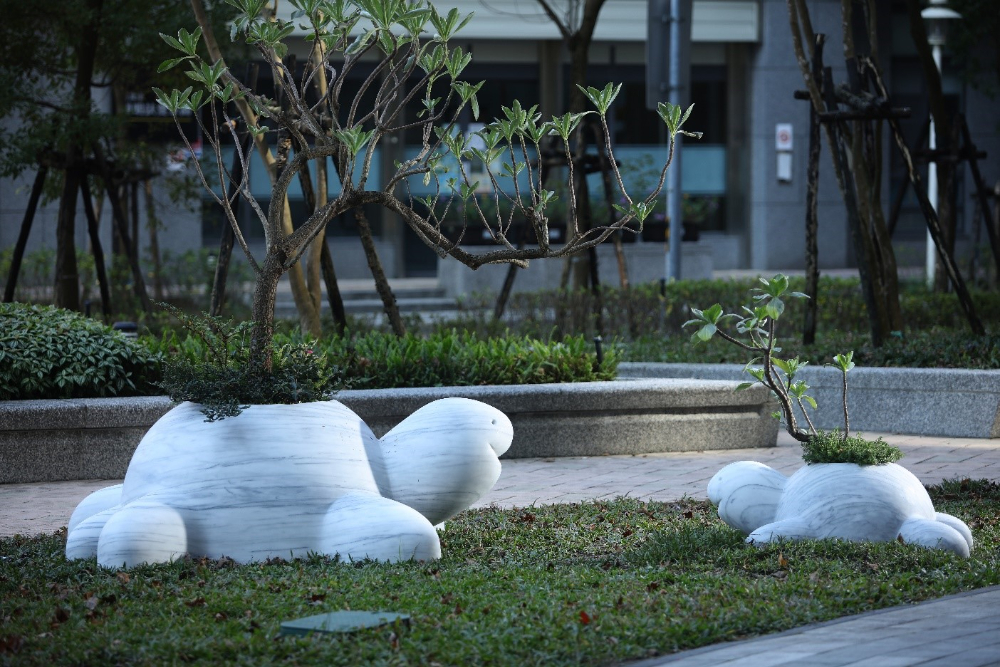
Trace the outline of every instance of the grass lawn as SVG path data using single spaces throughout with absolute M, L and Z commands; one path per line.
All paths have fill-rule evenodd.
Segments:
M 93 560 L 67 563 L 63 555 L 65 535 L 0 539 L 0 664 L 265 664 L 578 665 L 624 661 L 787 629 L 799 625 L 1000 583 L 1000 485 L 993 482 L 952 482 L 930 489 L 937 509 L 958 516 L 971 526 L 976 543 L 970 559 L 904 544 L 852 544 L 829 541 L 754 547 L 744 545 L 742 535 L 724 525 L 708 502 L 644 503 L 629 499 L 587 504 L 467 511 L 449 523 L 442 535 L 443 558 L 435 563 L 342 563 L 323 557 L 245 565 L 193 559 L 117 572 L 98 568 Z M 341 635 L 279 636 L 279 622 L 340 609 L 395 611 L 410 614 L 412 622 Z

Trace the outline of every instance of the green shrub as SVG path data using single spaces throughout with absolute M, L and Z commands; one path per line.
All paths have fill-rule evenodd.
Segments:
M 76 313 L 52 307 L 3 302 L 0 306 L 0 400 L 99 397 L 156 393 L 151 383 L 158 377 L 160 357 L 99 322 Z
M 251 363 L 250 333 L 253 322 L 235 324 L 222 318 L 209 316 L 190 317 L 168 306 L 171 311 L 190 332 L 183 341 L 173 332 L 164 335 L 153 347 L 166 354 L 162 381 L 158 384 L 175 402 L 190 401 L 201 404 L 207 422 L 238 415 L 247 405 L 291 404 L 327 400 L 345 384 L 341 371 L 324 355 L 315 353 L 310 341 L 286 342 L 273 341 L 272 369 L 268 372 L 260 370 L 260 364 Z
M 881 465 L 897 461 L 904 455 L 900 449 L 885 442 L 879 437 L 874 442 L 857 435 L 846 438 L 837 430 L 830 432 L 819 433 L 807 441 L 801 443 L 803 450 L 803 459 L 807 464 L 826 463 L 852 463 L 860 465 Z
M 581 336 L 546 342 L 522 336 L 482 339 L 471 333 L 449 331 L 431 334 L 425 337 L 410 334 L 401 338 L 389 333 L 377 332 L 311 341 L 296 333 L 276 332 L 275 339 L 276 349 L 312 349 L 315 357 L 340 372 L 344 383 L 359 389 L 442 386 L 499 385 L 614 380 L 621 355 L 615 348 L 609 349 L 602 362 L 598 364 L 592 345 Z M 196 335 L 179 336 L 169 332 L 158 340 L 145 339 L 145 343 L 158 353 L 185 361 L 188 366 L 202 363 L 213 354 L 205 340 Z M 231 341 L 229 353 L 233 359 L 244 353 L 236 351 L 239 345 Z
M 354 387 L 363 388 L 531 384 L 609 380 L 615 377 L 620 355 L 612 349 L 599 364 L 592 346 L 582 336 L 568 337 L 560 341 L 543 341 L 523 336 L 482 339 L 468 332 L 459 333 L 453 330 L 423 337 L 408 335 L 400 338 L 390 334 L 372 333 L 352 338 L 334 338 L 320 343 L 317 349 L 330 356 L 334 363 L 343 366 Z

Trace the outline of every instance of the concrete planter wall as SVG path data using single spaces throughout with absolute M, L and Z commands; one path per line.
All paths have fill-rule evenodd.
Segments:
M 360 415 L 379 437 L 413 412 L 436 399 L 453 396 L 480 400 L 506 413 L 514 426 L 514 441 L 504 458 L 622 454 L 774 446 L 778 425 L 770 416 L 775 406 L 764 388 L 736 393 L 732 382 L 667 379 L 648 379 L 624 381 L 558 384 L 343 391 L 336 398 Z M 173 406 L 165 397 L 0 402 L 0 484 L 77 479 L 118 479 L 123 477 L 134 449 L 147 429 Z
M 856 367 L 848 375 L 848 404 L 852 431 L 981 438 L 1000 438 L 1000 371 L 988 370 Z M 806 367 L 799 376 L 807 383 L 820 408 L 809 413 L 818 429 L 843 428 L 841 372 L 830 367 Z M 740 364 L 690 364 L 624 363 L 619 368 L 620 377 L 647 378 L 688 378 L 750 381 Z

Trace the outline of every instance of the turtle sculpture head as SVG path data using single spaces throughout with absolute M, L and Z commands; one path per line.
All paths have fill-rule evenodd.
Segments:
M 973 543 L 971 532 L 964 522 L 953 516 L 935 511 L 927 491 L 917 478 L 903 467 L 893 464 L 862 466 L 850 463 L 807 464 L 789 477 L 761 463 L 743 460 L 724 467 L 709 481 L 708 492 L 710 500 L 718 505 L 720 518 L 730 526 L 748 534 L 747 541 L 756 544 L 764 544 L 781 539 L 793 540 L 835 538 L 856 541 L 891 541 L 901 538 L 904 542 L 951 551 L 963 557 L 968 557 Z
M 479 401 L 448 397 L 422 407 L 379 440 L 357 414 L 336 401 L 248 407 L 238 416 L 207 423 L 197 404 L 183 403 L 164 415 L 143 438 L 133 456 L 123 483 L 91 493 L 75 510 L 68 525 L 67 558 L 97 557 L 100 566 L 115 567 L 169 561 L 185 555 L 232 558 L 240 562 L 300 556 L 313 552 L 339 556 L 344 559 L 427 560 L 441 557 L 436 525 L 468 507 L 491 489 L 500 475 L 500 457 L 510 445 L 514 432 L 505 414 Z

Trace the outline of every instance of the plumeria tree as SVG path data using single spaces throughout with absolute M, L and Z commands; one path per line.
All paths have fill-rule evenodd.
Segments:
M 561 245 L 550 244 L 546 209 L 557 197 L 542 185 L 536 159 L 542 139 L 554 135 L 564 148 L 568 175 L 566 190 L 569 224 L 575 227 L 577 206 L 571 144 L 573 132 L 587 114 L 596 114 L 609 137 L 605 116 L 621 85 L 582 90 L 595 109 L 543 120 L 536 110 L 515 101 L 474 136 L 460 131 L 459 117 L 465 108 L 478 119 L 477 94 L 485 82 L 472 83 L 461 77 L 472 56 L 449 42 L 470 19 L 454 9 L 444 14 L 423 0 L 290 0 L 296 9 L 289 23 L 273 16 L 266 0 L 226 0 L 240 11 L 232 25 L 231 38 L 253 45 L 274 75 L 275 95 L 271 99 L 243 81 L 220 59 L 211 61 L 200 55 L 201 28 L 162 37 L 180 53 L 160 68 L 185 67 L 194 85 L 184 90 L 156 90 L 157 98 L 175 116 L 188 109 L 204 120 L 202 132 L 213 157 L 197 174 L 226 215 L 257 279 L 252 308 L 252 360 L 270 369 L 275 299 L 280 276 L 294 269 L 332 219 L 359 206 L 376 205 L 400 217 L 427 246 L 472 268 L 493 263 L 515 263 L 524 267 L 532 259 L 567 256 L 594 247 L 619 229 L 638 231 L 652 209 L 672 157 L 673 140 L 692 111 L 661 103 L 658 113 L 668 129 L 671 148 L 654 190 L 637 199 L 627 194 L 616 167 L 614 176 L 623 198 L 618 221 L 586 230 L 578 229 Z M 266 209 L 253 195 L 246 175 L 249 158 L 235 137 L 241 124 L 249 130 L 269 169 L 273 184 Z M 378 149 L 390 140 L 401 140 L 404 130 L 421 138 L 414 154 L 394 163 L 388 179 L 380 179 L 372 172 Z M 261 258 L 254 257 L 232 211 L 237 197 L 245 200 L 263 227 L 267 250 Z M 306 219 L 292 221 L 287 192 L 297 178 L 313 201 Z M 466 228 L 473 222 L 484 229 L 496 245 L 487 252 L 471 252 L 461 245 Z M 310 49 L 303 69 L 290 67 L 286 54 L 297 28 L 303 29 Z M 509 236 L 516 216 L 485 213 L 511 209 L 531 226 L 534 245 L 521 248 Z M 222 155 L 227 133 L 243 166 L 242 177 L 234 180 Z M 464 219 L 456 233 L 442 224 L 451 207 L 460 207 Z M 338 193 L 326 192 L 326 164 L 331 163 L 341 186 Z M 347 93 L 344 84 L 353 71 L 365 73 L 359 90 Z M 486 189 L 494 205 L 486 208 L 475 194 Z M 229 106 L 237 109 L 240 117 L 230 117 Z

